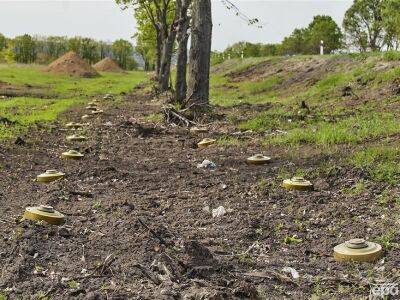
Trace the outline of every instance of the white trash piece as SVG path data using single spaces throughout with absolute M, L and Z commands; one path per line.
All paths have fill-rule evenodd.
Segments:
M 226 211 L 224 207 L 223 206 L 219 206 L 218 208 L 212 210 L 212 216 L 213 218 L 220 217 L 221 217 L 226 214 Z
M 203 163 L 197 165 L 197 168 L 206 168 L 213 169 L 217 167 L 215 163 L 206 159 L 202 162 Z
M 289 267 L 285 267 L 281 270 L 286 273 L 290 273 L 293 278 L 294 279 L 298 279 L 300 276 L 298 272 L 293 268 Z

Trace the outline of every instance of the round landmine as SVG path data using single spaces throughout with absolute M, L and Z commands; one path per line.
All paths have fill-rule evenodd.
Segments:
M 254 165 L 260 165 L 265 164 L 271 161 L 271 158 L 267 156 L 265 156 L 261 154 L 257 154 L 248 158 L 247 158 L 246 162 L 249 164 Z
M 302 177 L 293 177 L 292 179 L 288 179 L 284 180 L 282 186 L 287 189 L 292 190 L 298 190 L 302 191 L 313 190 L 313 185 L 310 181 L 306 180 Z
M 70 150 L 66 152 L 63 152 L 61 155 L 62 158 L 69 159 L 80 159 L 84 157 L 84 155 L 75 150 Z
M 96 109 L 91 111 L 92 116 L 93 115 L 102 114 L 103 112 L 103 110 L 98 110 L 96 107 Z
M 356 238 L 345 242 L 334 247 L 334 257 L 336 261 L 348 261 L 369 262 L 373 262 L 377 260 L 381 257 L 382 253 L 382 248 L 379 244 L 372 242 L 365 241 L 364 239 Z
M 98 109 L 97 105 L 89 105 L 85 108 L 92 111 L 93 111 Z
M 197 144 L 198 146 L 198 148 L 204 148 L 209 146 L 215 143 L 216 141 L 215 139 L 207 138 L 204 139 Z
M 74 135 L 76 134 L 72 135 L 66 137 L 67 141 L 74 142 L 81 142 L 86 140 L 88 139 L 84 136 L 80 135 Z
M 67 123 L 66 126 L 67 128 L 76 129 L 83 128 L 84 125 L 80 123 L 70 122 L 71 123 Z
M 208 128 L 204 127 L 191 127 L 189 131 L 192 133 L 196 134 L 201 133 L 206 133 L 208 132 Z
M 82 120 L 86 120 L 92 117 L 92 115 L 86 114 L 81 117 Z
M 41 205 L 42 206 L 34 207 L 27 207 L 24 213 L 23 217 L 26 219 L 33 221 L 45 221 L 50 224 L 55 225 L 59 225 L 64 223 L 65 221 L 65 216 L 59 212 L 55 210 L 54 211 L 54 207 Z
M 65 174 L 61 172 L 59 172 L 55 170 L 47 170 L 46 172 L 41 174 L 37 176 L 37 182 L 46 183 L 52 182 L 62 178 L 66 175 Z

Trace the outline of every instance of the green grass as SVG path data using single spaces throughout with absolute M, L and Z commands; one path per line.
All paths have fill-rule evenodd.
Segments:
M 129 72 L 127 74 L 103 72 L 100 77 L 92 78 L 80 78 L 57 74 L 50 73 L 42 71 L 43 66 L 31 65 L 0 65 L 0 77 L 2 81 L 14 84 L 30 84 L 36 86 L 42 87 L 49 91 L 57 93 L 58 97 L 65 98 L 79 96 L 91 96 L 108 93 L 113 94 L 117 94 L 131 90 L 137 84 L 145 79 L 145 73 L 137 71 Z
M 71 107 L 71 106 L 84 103 L 84 99 L 79 98 L 61 99 L 52 100 L 50 99 L 43 99 L 24 97 L 18 97 L 8 100 L 0 101 L 0 116 L 5 117 L 9 120 L 17 123 L 10 126 L 0 122 L 0 139 L 11 138 L 27 129 L 30 126 L 39 122 L 47 122 L 55 120 L 59 114 Z
M 0 122 L 0 140 L 6 138 L 11 138 L 22 132 L 34 124 L 40 122 L 47 122 L 55 120 L 61 113 L 67 110 L 72 106 L 82 104 L 89 101 L 91 97 L 108 93 L 118 95 L 129 91 L 140 82 L 146 80 L 146 76 L 144 72 L 128 72 L 127 74 L 111 73 L 102 73 L 100 77 L 94 78 L 80 78 L 43 72 L 42 67 L 35 65 L 0 65 L 0 80 L 16 85 L 24 86 L 26 84 L 32 85 L 35 89 L 39 89 L 43 94 L 48 96 L 49 99 L 44 99 L 28 96 L 11 98 L 0 101 L 0 116 L 15 122 L 12 126 Z
M 280 144 L 297 145 L 306 143 L 321 146 L 330 146 L 336 144 L 347 144 L 364 142 L 367 138 L 386 137 L 400 132 L 399 121 L 395 115 L 388 113 L 374 113 L 372 114 L 365 114 L 347 118 L 337 122 L 331 122 L 321 121 L 307 126 L 303 128 L 295 128 L 291 130 L 285 135 L 281 135 L 276 137 L 270 138 L 267 142 L 274 144 Z
M 385 60 L 390 61 L 400 61 L 400 51 L 386 51 L 388 52 L 384 52 L 383 56 Z
M 251 58 L 240 59 L 236 58 L 234 59 L 226 60 L 222 63 L 217 65 L 218 74 L 226 75 L 227 74 L 233 72 L 240 72 L 244 71 L 250 67 L 258 64 L 265 61 L 270 60 L 277 60 L 282 59 L 279 57 L 249 57 Z
M 386 182 L 392 184 L 396 184 L 400 178 L 400 147 L 383 145 L 379 146 L 375 146 L 369 147 L 363 150 L 355 152 L 350 159 L 350 163 L 356 167 L 365 169 L 372 180 Z
M 227 77 L 219 74 L 211 74 L 210 97 L 210 102 L 215 105 L 230 106 L 246 103 L 253 104 L 270 102 L 274 101 L 276 94 L 273 90 L 275 86 L 279 84 L 282 80 L 282 77 L 274 76 L 268 77 L 260 81 L 254 81 L 250 82 L 246 81 L 237 83 L 229 81 Z
M 269 110 L 263 112 L 258 114 L 253 118 L 242 122 L 238 125 L 239 129 L 244 130 L 251 130 L 255 131 L 260 132 L 271 130 L 286 130 L 294 128 L 300 125 L 298 123 L 293 117 L 293 112 L 287 111 L 284 107 L 278 106 L 280 107 L 274 107 Z

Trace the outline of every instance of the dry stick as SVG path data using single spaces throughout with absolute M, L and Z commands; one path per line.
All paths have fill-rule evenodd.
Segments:
M 177 111 L 174 108 L 170 107 L 163 107 L 164 113 L 167 119 L 168 124 L 169 123 L 174 122 L 170 120 L 170 115 L 171 115 L 176 118 L 181 122 L 185 124 L 188 128 L 190 124 L 195 125 L 197 125 L 198 124 L 192 121 L 191 121 L 183 116 Z
M 144 227 L 155 237 L 159 240 L 161 244 L 163 244 L 167 246 L 171 246 L 172 244 L 168 242 L 167 242 L 154 231 L 154 230 L 147 226 L 141 218 L 138 218 L 139 223 Z
M 70 280 L 84 280 L 90 278 L 99 278 L 107 276 L 103 274 L 105 270 L 105 268 L 110 268 L 111 264 L 117 259 L 115 257 L 111 259 L 109 258 L 114 254 L 111 254 L 107 256 L 102 264 L 98 266 L 88 275 L 76 277 L 71 278 Z M 100 268 L 101 266 L 101 271 L 99 275 L 95 275 L 95 274 Z
M 149 270 L 144 266 L 140 264 L 136 264 L 132 266 L 135 267 L 139 269 L 142 273 L 144 275 L 152 281 L 157 285 L 161 284 L 161 281 Z
M 73 195 L 84 196 L 82 197 L 92 198 L 94 197 L 93 193 L 84 191 L 75 191 L 71 190 L 67 192 L 69 192 L 69 194 Z
M 291 283 L 295 285 L 299 286 L 299 283 L 296 282 L 290 279 L 290 278 L 279 273 L 271 270 L 267 270 L 263 272 L 239 273 L 240 275 L 244 276 L 260 278 L 266 279 L 270 279 L 274 278 L 287 283 Z

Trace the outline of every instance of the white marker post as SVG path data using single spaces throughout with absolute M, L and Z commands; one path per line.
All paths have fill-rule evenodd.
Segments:
M 324 55 L 324 42 L 322 39 L 320 42 L 320 55 Z
M 242 51 L 241 54 L 241 58 L 243 61 L 244 57 L 244 51 Z

